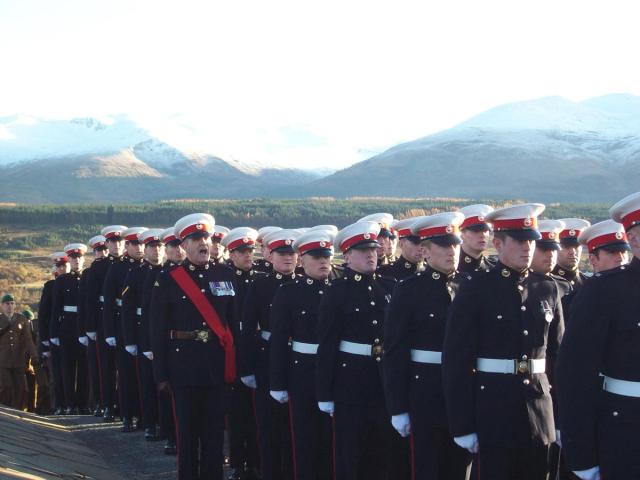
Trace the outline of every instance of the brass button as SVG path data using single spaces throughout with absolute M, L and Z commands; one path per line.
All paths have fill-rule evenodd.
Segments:
M 381 357 L 377 356 L 379 357 L 376 357 L 376 361 L 379 362 L 381 361 Z
M 521 359 L 524 361 L 528 360 L 528 356 L 526 355 L 522 355 Z
M 614 417 L 619 415 L 618 411 L 614 411 L 612 414 Z
M 524 306 L 521 306 L 521 311 L 526 311 L 526 306 L 522 305 Z
M 377 320 L 373 320 L 372 323 L 373 325 L 377 325 L 378 321 L 377 323 Z
M 523 333 L 524 336 L 527 336 L 529 332 L 527 331 L 529 330 L 524 330 Z
M 372 301 L 370 302 L 373 307 L 375 305 L 375 301 Z
M 530 384 L 530 380 L 528 379 L 524 379 L 523 382 L 524 385 L 528 385 Z

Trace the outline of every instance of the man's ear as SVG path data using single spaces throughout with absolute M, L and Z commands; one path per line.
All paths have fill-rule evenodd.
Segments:
M 501 239 L 497 237 L 494 236 L 492 239 L 492 243 L 498 254 L 500 253 L 503 247 L 503 243 Z

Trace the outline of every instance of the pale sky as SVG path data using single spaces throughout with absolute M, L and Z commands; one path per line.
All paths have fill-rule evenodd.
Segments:
M 333 168 L 344 166 L 389 146 L 447 128 L 485 110 L 504 103 L 557 95 L 577 100 L 610 93 L 640 94 L 639 34 L 637 1 L 452 1 L 287 1 L 35 0 L 0 0 L 0 117 L 19 113 L 49 118 L 65 118 L 126 113 L 165 137 L 184 135 L 167 126 L 182 122 L 207 146 L 240 159 L 290 162 L 325 162 Z

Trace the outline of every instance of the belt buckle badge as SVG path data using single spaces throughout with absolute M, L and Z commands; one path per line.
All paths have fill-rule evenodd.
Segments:
M 383 346 L 381 345 L 374 345 L 372 348 L 372 355 L 374 356 L 378 356 L 382 355 L 383 351 Z
M 530 364 L 529 360 L 523 360 L 519 361 L 517 360 L 515 361 L 516 365 L 516 369 L 517 373 L 524 374 L 526 374 L 530 372 Z
M 208 341 L 209 337 L 209 332 L 206 330 L 200 330 L 196 331 L 196 340 L 205 343 Z

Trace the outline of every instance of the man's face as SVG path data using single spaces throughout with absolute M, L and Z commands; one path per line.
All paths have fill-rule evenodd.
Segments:
M 97 259 L 106 257 L 108 253 L 108 249 L 104 248 L 99 248 L 101 249 L 94 249 L 94 258 Z
M 532 261 L 535 248 L 535 240 L 518 240 L 507 235 L 504 240 L 494 237 L 494 246 L 498 252 L 499 260 L 505 265 L 515 270 L 521 271 L 530 267 Z
M 142 259 L 144 254 L 144 245 L 137 241 L 138 240 L 129 241 L 125 242 L 125 246 L 126 250 L 128 256 L 136 260 Z
M 109 238 L 106 243 L 108 248 L 109 254 L 115 257 L 121 257 L 124 253 L 124 245 L 125 243 L 123 239 L 119 238 Z
M 558 252 L 557 259 L 557 263 L 560 267 L 570 271 L 576 270 L 579 264 L 582 252 L 582 246 L 581 245 L 577 246 L 561 246 L 561 248 Z
M 230 252 L 230 258 L 235 268 L 245 271 L 249 271 L 253 266 L 253 249 L 236 249 Z
M 612 269 L 628 263 L 628 251 L 616 251 L 612 252 L 599 248 L 596 252 L 589 255 L 589 259 L 595 273 L 596 273 Z
M 356 249 L 353 248 L 347 251 L 344 256 L 346 261 L 348 264 L 350 269 L 362 274 L 370 274 L 374 273 L 377 267 L 377 255 L 375 246 L 370 248 Z
M 65 274 L 70 272 L 70 264 L 67 262 L 64 263 L 56 265 L 56 274 L 59 275 Z
M 182 243 L 184 249 L 187 257 L 190 262 L 196 265 L 205 265 L 210 259 L 210 237 L 200 236 L 202 235 L 196 236 L 193 235 L 186 238 Z
M 215 259 L 219 259 L 223 258 L 225 250 L 225 247 L 221 244 L 219 239 L 212 239 L 211 246 L 211 257 Z
M 401 248 L 403 257 L 410 262 L 415 264 L 421 262 L 424 256 L 424 252 L 421 243 L 414 243 L 406 238 L 402 238 L 399 243 Z
M 169 261 L 178 264 L 182 262 L 186 257 L 186 253 L 184 249 L 181 244 L 173 245 L 167 244 L 165 248 L 166 255 Z
M 467 228 L 461 231 L 461 235 L 463 242 L 463 249 L 469 254 L 477 258 L 488 248 L 491 233 L 489 230 L 483 231 L 477 231 Z
M 306 275 L 317 280 L 323 280 L 328 278 L 331 272 L 331 261 L 332 257 L 313 256 L 309 254 L 301 256 L 301 262 Z
M 378 237 L 378 242 L 380 243 L 380 247 L 377 248 L 377 252 L 379 257 L 387 256 L 391 254 L 391 250 L 392 242 L 390 237 Z
M 275 270 L 283 274 L 292 274 L 296 268 L 298 257 L 297 253 L 283 252 L 279 252 L 275 251 L 271 253 L 271 261 Z
M 555 267 L 557 259 L 557 250 L 540 248 L 541 247 L 536 247 L 534 253 L 531 265 L 532 270 L 537 273 L 542 274 L 547 274 L 551 272 Z
M 69 259 L 70 269 L 75 272 L 77 272 L 81 271 L 84 265 L 84 256 L 82 255 L 73 255 L 69 257 Z
M 7 302 L 4 302 L 0 304 L 2 308 L 2 312 L 8 317 L 10 318 L 14 315 L 16 306 L 15 301 L 11 301 Z
M 460 249 L 460 245 L 454 245 L 442 246 L 432 242 L 427 242 L 427 244 L 424 248 L 426 261 L 427 261 L 430 267 L 443 273 L 450 274 L 456 270 L 459 259 Z
M 145 245 L 144 250 L 144 255 L 146 260 L 153 265 L 158 265 L 163 262 L 164 252 L 164 245 L 159 242 L 152 242 Z

